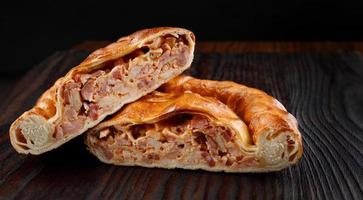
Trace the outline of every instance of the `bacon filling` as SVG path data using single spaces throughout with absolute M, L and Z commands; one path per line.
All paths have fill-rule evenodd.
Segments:
M 179 114 L 153 124 L 149 124 L 135 125 L 127 127 L 119 125 L 104 129 L 95 135 L 91 136 L 89 145 L 103 153 L 105 158 L 121 164 L 140 163 L 150 164 L 153 163 L 158 163 L 162 165 L 176 161 L 180 165 L 191 165 L 206 164 L 210 167 L 214 167 L 222 165 L 234 168 L 238 168 L 242 166 L 256 166 L 259 161 L 255 158 L 243 155 L 234 141 L 234 136 L 228 128 L 214 123 L 208 118 L 201 115 Z
M 185 65 L 188 59 L 189 50 L 188 43 L 185 36 L 176 37 L 171 35 L 167 35 L 155 39 L 142 47 L 123 57 L 108 63 L 101 69 L 89 74 L 76 74 L 71 81 L 67 82 L 62 89 L 62 95 L 64 99 L 64 117 L 61 122 L 56 128 L 54 138 L 60 138 L 67 134 L 72 134 L 82 129 L 88 121 L 93 121 L 98 120 L 101 115 L 110 112 L 111 108 L 120 103 L 119 99 L 128 94 L 136 94 L 144 90 L 153 86 L 155 81 L 169 77 L 176 71 L 172 69 L 180 68 Z

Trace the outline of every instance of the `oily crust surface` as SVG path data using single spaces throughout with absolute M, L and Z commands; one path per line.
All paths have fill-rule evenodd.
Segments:
M 55 148 L 87 130 L 89 128 L 97 124 L 101 119 L 88 125 L 77 133 L 51 142 L 53 144 L 45 145 L 46 147 L 38 149 L 32 149 L 20 144 L 19 141 L 24 142 L 25 139 L 21 137 L 17 133 L 19 125 L 23 121 L 28 121 L 29 124 L 35 124 L 33 132 L 37 135 L 37 132 L 46 132 L 50 133 L 54 132 L 54 127 L 48 124 L 59 122 L 62 118 L 62 110 L 64 109 L 62 95 L 60 90 L 66 82 L 72 79 L 77 74 L 91 72 L 103 67 L 103 63 L 107 62 L 126 55 L 139 48 L 146 42 L 167 34 L 172 35 L 188 35 L 190 51 L 194 51 L 195 38 L 192 32 L 181 28 L 163 27 L 138 31 L 128 36 L 121 38 L 115 42 L 103 48 L 97 50 L 92 53 L 80 64 L 69 71 L 65 76 L 58 79 L 54 85 L 45 92 L 43 94 L 37 101 L 34 107 L 24 113 L 16 120 L 12 124 L 9 131 L 11 142 L 14 148 L 20 153 L 40 154 Z M 178 72 L 179 74 L 188 67 L 189 67 L 194 56 L 190 56 L 187 61 L 185 67 Z M 157 88 L 157 87 L 164 82 L 157 82 L 154 87 L 142 93 L 141 96 L 146 94 Z M 131 98 L 123 103 L 127 103 L 140 97 L 130 97 Z M 110 114 L 115 112 L 120 108 L 114 108 Z M 48 137 L 49 141 L 51 136 L 49 133 L 49 136 L 43 136 L 43 138 Z
M 277 171 L 295 163 L 301 158 L 302 152 L 301 134 L 298 130 L 296 119 L 275 99 L 262 91 L 229 81 L 218 81 L 202 80 L 187 76 L 179 76 L 160 87 L 161 93 L 155 92 L 127 106 L 111 118 L 106 120 L 87 132 L 85 140 L 91 152 L 104 162 L 118 165 L 171 168 L 200 169 L 211 171 L 242 172 L 256 172 Z M 169 139 L 168 134 L 180 126 L 175 118 L 173 123 L 169 124 L 161 123 L 162 120 L 183 113 L 189 113 L 192 117 L 191 123 L 183 127 L 189 127 L 196 123 L 205 123 L 205 120 L 197 116 L 207 116 L 209 125 L 196 131 L 205 133 L 207 148 L 201 148 L 201 144 L 195 142 L 195 129 L 190 128 L 182 134 L 172 134 L 174 139 L 160 140 L 160 135 Z M 146 133 L 142 138 L 134 139 L 127 131 L 127 127 L 142 124 L 147 125 Z M 226 133 L 217 129 L 210 135 L 210 125 L 215 124 L 223 127 L 230 135 L 228 140 L 218 138 Z M 160 149 L 154 148 L 148 149 L 138 145 L 143 143 L 144 139 L 152 144 L 162 141 Z M 231 150 L 226 151 L 208 143 L 209 139 L 216 141 L 218 145 L 223 141 L 221 146 L 230 146 Z M 132 151 L 134 155 L 138 155 L 137 149 L 141 148 L 143 153 L 139 156 L 129 158 L 125 152 Z M 183 144 L 183 149 L 166 149 L 163 145 L 172 145 L 176 148 Z M 109 127 L 119 127 L 115 134 L 108 131 Z M 213 148 L 225 151 L 220 154 L 213 154 Z M 171 152 L 183 152 L 175 158 Z M 129 148 L 124 146 L 119 144 L 128 144 Z M 151 140 L 156 136 L 159 140 Z M 127 134 L 122 133 L 125 129 Z M 154 124 L 150 129 L 150 124 Z
M 252 88 L 230 81 L 223 81 L 203 80 L 188 76 L 178 76 L 167 83 L 163 85 L 162 91 L 178 93 L 186 91 L 194 92 L 204 96 L 212 97 L 217 99 L 225 104 L 233 110 L 248 126 L 252 139 L 256 144 L 259 134 L 272 130 L 271 137 L 275 137 L 276 135 L 286 131 L 290 132 L 297 140 L 299 148 L 298 157 L 301 157 L 302 153 L 301 135 L 299 131 L 298 132 L 297 122 L 294 116 L 287 112 L 284 106 L 279 101 L 260 90 Z

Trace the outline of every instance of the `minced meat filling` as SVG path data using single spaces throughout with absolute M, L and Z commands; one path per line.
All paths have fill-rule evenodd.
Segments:
M 189 163 L 197 164 L 203 162 L 214 168 L 217 164 L 229 166 L 241 164 L 243 157 L 241 151 L 236 151 L 237 147 L 233 140 L 233 136 L 229 129 L 220 125 L 214 123 L 206 117 L 201 115 L 178 114 L 153 124 L 148 124 L 136 125 L 126 128 L 123 126 L 115 126 L 102 130 L 99 135 L 92 138 L 91 143 L 94 147 L 101 150 L 108 159 L 116 159 L 121 162 L 143 162 L 147 163 L 154 162 L 161 162 L 172 159 L 176 159 L 180 163 L 191 164 Z M 255 162 L 255 160 L 251 160 L 248 162 Z
M 61 122 L 56 128 L 54 137 L 60 138 L 66 134 L 71 134 L 83 128 L 86 122 L 98 120 L 100 116 L 108 112 L 112 109 L 113 105 L 109 104 L 119 104 L 119 99 L 128 94 L 139 92 L 154 85 L 154 80 L 163 79 L 175 71 L 169 69 L 178 68 L 186 64 L 189 50 L 188 44 L 184 36 L 176 37 L 167 34 L 166 36 L 157 38 L 144 46 L 123 57 L 108 63 L 101 69 L 89 74 L 76 74 L 71 81 L 67 82 L 62 89 L 62 93 L 64 100 L 64 117 Z

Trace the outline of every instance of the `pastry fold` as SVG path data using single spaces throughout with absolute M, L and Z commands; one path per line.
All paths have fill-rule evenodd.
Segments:
M 125 104 L 133 101 L 153 91 L 161 85 L 181 73 L 190 66 L 193 57 L 195 38 L 192 32 L 179 28 L 162 27 L 160 28 L 147 29 L 136 32 L 92 53 L 80 64 L 72 69 L 41 96 L 33 108 L 23 114 L 11 125 L 9 134 L 13 147 L 20 153 L 40 154 L 55 148 L 86 131 L 100 122 L 107 116 L 116 112 Z
M 91 152 L 104 162 L 119 165 L 170 168 L 199 169 L 211 171 L 240 172 L 258 172 L 277 171 L 297 162 L 302 154 L 302 143 L 296 120 L 276 99 L 259 90 L 247 87 L 233 82 L 202 80 L 187 76 L 179 76 L 163 85 L 160 89 L 126 106 L 113 116 L 88 131 L 85 136 L 85 142 Z

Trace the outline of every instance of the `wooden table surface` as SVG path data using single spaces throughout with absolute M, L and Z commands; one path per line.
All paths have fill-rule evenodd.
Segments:
M 254 42 L 232 41 L 206 41 L 198 42 L 197 40 L 196 48 L 198 52 L 209 53 L 213 52 L 224 53 L 279 53 L 314 52 L 325 52 L 348 51 L 356 51 L 363 52 L 363 42 Z M 81 43 L 76 45 L 71 49 L 84 50 L 91 51 L 104 46 L 110 43 L 109 41 L 85 41 Z
M 0 83 L 2 103 L 0 107 L 2 114 L 0 118 L 0 199 L 161 199 L 329 199 L 363 199 L 363 55 L 363 43 L 312 42 L 308 43 L 284 42 L 198 42 L 195 57 L 190 73 L 196 77 L 220 80 L 231 80 L 264 90 L 282 102 L 291 113 L 297 117 L 303 138 L 304 152 L 302 160 L 296 165 L 279 172 L 258 174 L 237 174 L 215 173 L 200 171 L 153 169 L 137 167 L 120 167 L 103 164 L 87 152 L 81 136 L 57 149 L 39 156 L 19 155 L 11 147 L 8 136 L 8 128 L 14 119 L 32 106 L 41 93 L 50 86 L 56 79 L 82 60 L 94 49 L 104 46 L 105 41 L 87 41 L 67 51 L 58 51 L 36 66 L 16 82 L 3 80 Z

